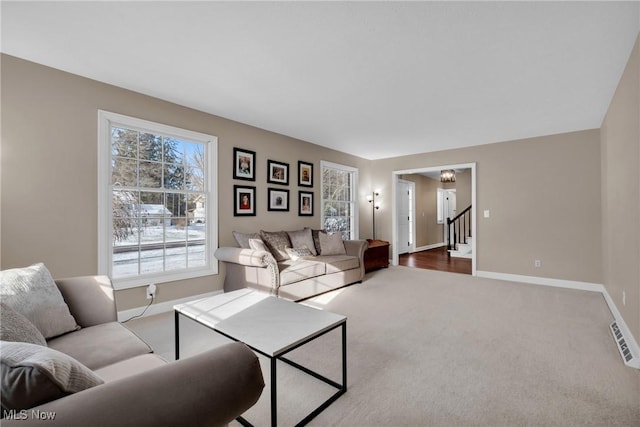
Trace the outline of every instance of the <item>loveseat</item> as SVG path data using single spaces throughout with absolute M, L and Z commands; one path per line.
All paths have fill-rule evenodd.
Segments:
M 244 233 L 233 231 L 233 235 L 239 247 L 221 247 L 216 250 L 215 255 L 217 259 L 225 263 L 224 291 L 227 292 L 247 287 L 257 289 L 288 300 L 298 301 L 354 283 L 361 282 L 364 276 L 364 253 L 368 245 L 367 240 L 343 240 L 340 233 L 328 233 L 322 230 L 315 230 L 305 228 L 301 230 L 272 232 L 262 230 L 258 233 Z
M 88 276 L 54 281 L 42 263 L 29 268 L 0 271 L 1 309 L 1 391 L 3 426 L 36 424 L 50 426 L 205 426 L 226 425 L 252 406 L 258 399 L 264 386 L 261 369 L 256 355 L 242 343 L 232 343 L 174 362 L 168 362 L 154 354 L 150 346 L 117 320 L 113 289 L 108 277 Z

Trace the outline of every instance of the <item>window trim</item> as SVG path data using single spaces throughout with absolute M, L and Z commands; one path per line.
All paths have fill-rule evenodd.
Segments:
M 115 290 L 119 290 L 145 286 L 152 283 L 162 283 L 218 274 L 219 266 L 214 254 L 218 244 L 218 183 L 217 176 L 218 138 L 214 136 L 102 110 L 98 110 L 98 274 L 110 276 Z M 110 130 L 112 126 L 122 126 L 131 129 L 156 132 L 165 135 L 200 143 L 207 144 L 206 152 L 209 169 L 206 195 L 207 231 L 205 251 L 209 267 L 200 267 L 174 272 L 153 273 L 118 279 L 111 278 L 111 270 L 113 250 L 112 239 L 112 234 L 111 179 L 111 134 Z
M 324 187 L 323 172 L 325 167 L 336 169 L 351 173 L 353 174 L 353 181 L 351 199 L 351 203 L 353 203 L 353 222 L 350 235 L 350 239 L 356 240 L 359 239 L 359 192 L 358 188 L 359 178 L 359 172 L 358 168 L 353 167 L 331 162 L 329 161 L 321 160 L 320 165 L 320 203 L 321 201 L 320 209 L 320 227 L 323 228 L 325 219 L 324 208 L 324 200 L 323 196 L 324 192 Z

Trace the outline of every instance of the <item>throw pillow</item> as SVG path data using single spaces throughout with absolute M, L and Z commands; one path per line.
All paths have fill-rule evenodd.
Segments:
M 286 247 L 286 251 L 289 256 L 291 260 L 297 260 L 303 257 L 313 256 L 313 255 L 310 249 L 306 247 L 298 248 L 292 248 Z
M 274 232 L 270 232 L 262 230 L 260 232 L 262 239 L 278 263 L 279 262 L 285 261 L 290 258 L 286 252 L 286 247 L 292 247 L 288 234 L 284 231 Z
M 259 233 L 243 233 L 235 231 L 232 231 L 234 238 L 238 244 L 240 248 L 248 249 L 250 248 L 249 244 L 249 240 L 252 239 L 259 239 L 261 238 Z
M 313 256 L 317 255 L 317 252 L 314 243 L 311 229 L 307 228 L 302 229 L 304 230 L 291 231 L 287 232 L 291 242 L 293 248 L 300 248 L 307 247 L 311 252 Z
M 323 233 L 319 233 L 319 237 L 322 255 L 346 255 L 346 250 L 342 238 L 342 234 L 338 232 L 331 234 Z
M 264 242 L 260 239 L 249 239 L 249 245 L 250 249 L 257 250 L 265 251 L 269 252 L 269 251 Z
M 312 231 L 312 235 L 314 246 L 316 250 L 317 255 L 321 255 L 321 248 L 320 244 L 319 235 L 321 233 L 325 233 L 326 231 L 322 229 L 320 230 L 313 229 Z
M 1 386 L 1 403 L 4 410 L 20 410 L 30 408 L 103 383 L 104 381 L 81 363 L 67 355 L 50 348 L 28 343 L 0 342 Z
M 46 340 L 41 333 L 29 320 L 19 313 L 14 310 L 8 305 L 0 301 L 0 341 L 23 342 L 45 346 L 47 346 Z
M 79 329 L 77 324 L 54 281 L 50 273 L 42 263 L 38 263 L 29 267 L 12 269 L 0 272 L 0 293 L 3 301 L 32 322 L 46 339 Z

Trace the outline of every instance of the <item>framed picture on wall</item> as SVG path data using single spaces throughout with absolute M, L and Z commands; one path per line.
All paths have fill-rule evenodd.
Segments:
M 298 185 L 300 186 L 304 186 L 313 187 L 313 165 L 314 164 L 302 161 L 298 161 L 298 178 L 299 176 Z
M 269 188 L 268 191 L 268 211 L 289 211 L 289 190 L 283 190 L 279 189 Z
M 279 162 L 271 160 L 268 160 L 268 165 L 267 170 L 268 174 L 267 179 L 268 183 L 272 183 L 285 185 L 289 185 L 289 164 L 287 163 Z
M 255 193 L 256 187 L 250 186 L 244 186 L 234 185 L 234 195 L 235 199 L 234 210 L 234 216 L 256 216 L 256 204 Z
M 255 181 L 255 164 L 256 152 L 234 147 L 233 152 L 233 161 L 234 167 L 233 178 L 237 179 Z
M 313 216 L 313 192 L 299 191 L 299 216 Z

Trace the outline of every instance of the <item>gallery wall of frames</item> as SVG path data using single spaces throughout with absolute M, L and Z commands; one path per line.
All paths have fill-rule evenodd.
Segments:
M 255 151 L 234 147 L 233 152 L 233 180 L 247 181 L 247 184 L 234 183 L 234 216 L 255 216 L 258 197 L 255 184 L 250 186 L 250 182 L 257 182 L 257 157 Z M 266 181 L 268 186 L 266 195 L 267 211 L 290 212 L 291 199 L 289 187 L 291 170 L 289 163 L 284 162 L 273 159 L 266 159 Z M 297 208 L 299 216 L 313 216 L 314 208 L 313 176 L 314 163 L 303 161 L 298 161 L 297 168 L 297 187 L 305 187 L 305 190 L 297 190 Z

